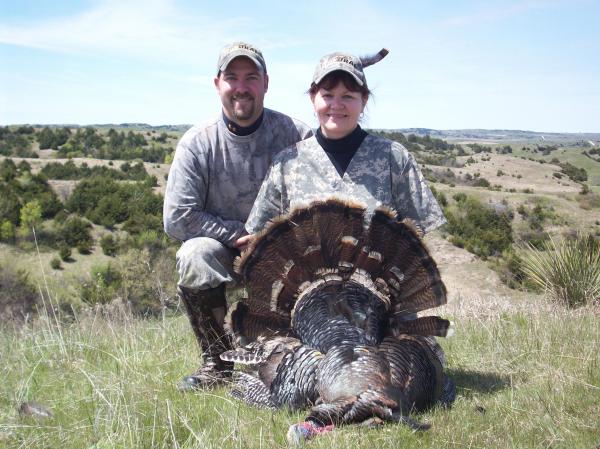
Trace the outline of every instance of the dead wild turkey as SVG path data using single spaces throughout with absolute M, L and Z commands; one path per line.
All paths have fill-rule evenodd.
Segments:
M 275 220 L 256 236 L 250 247 L 236 262 L 236 269 L 245 282 L 249 297 L 230 310 L 225 324 L 241 347 L 222 356 L 227 360 L 241 362 L 246 359 L 259 368 L 254 376 L 239 373 L 233 394 L 251 404 L 272 407 L 303 407 L 315 403 L 305 422 L 290 428 L 292 440 L 300 435 L 305 438 L 333 425 L 362 422 L 374 417 L 384 421 L 404 422 L 418 429 L 427 428 L 407 417 L 410 412 L 422 410 L 441 400 L 445 405 L 453 401 L 453 385 L 443 372 L 443 353 L 432 336 L 447 336 L 450 326 L 449 321 L 433 316 L 417 318 L 416 313 L 445 304 L 446 291 L 434 261 L 423 244 L 415 226 L 408 220 L 399 221 L 391 210 L 382 208 L 376 210 L 365 227 L 365 208 L 355 203 L 332 199 L 313 203 Z

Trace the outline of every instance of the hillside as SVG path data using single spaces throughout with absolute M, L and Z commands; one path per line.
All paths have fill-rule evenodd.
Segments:
M 162 235 L 159 203 L 150 216 L 147 211 L 136 217 L 133 212 L 124 213 L 119 204 L 128 184 L 150 184 L 155 195 L 163 194 L 173 149 L 185 126 L 154 127 L 142 124 L 119 124 L 94 127 L 20 127 L 4 128 L 0 145 L 4 145 L 0 162 L 9 160 L 35 175 L 43 173 L 59 201 L 66 205 L 79 184 L 92 175 L 76 175 L 77 170 L 92 173 L 101 168 L 116 180 L 99 184 L 113 185 L 113 203 L 79 205 L 91 225 L 91 247 L 81 254 L 73 252 L 68 262 L 63 262 L 57 271 L 49 266 L 60 245 L 53 236 L 63 226 L 49 216 L 40 229 L 40 256 L 32 252 L 32 243 L 14 244 L 5 239 L 0 245 L 0 264 L 18 260 L 15 266 L 26 270 L 38 285 L 48 281 L 64 295 L 76 298 L 80 293 L 82 280 L 90 279 L 91 271 L 102 265 L 125 266 L 119 261 L 127 252 L 169 247 L 172 252 L 178 243 L 165 241 Z M 549 235 L 560 236 L 571 235 L 579 229 L 600 236 L 600 166 L 599 157 L 590 143 L 583 145 L 584 139 L 597 139 L 600 135 L 546 133 L 544 141 L 541 134 L 525 131 L 408 129 L 403 132 L 385 131 L 386 136 L 400 141 L 414 154 L 429 182 L 443 198 L 449 211 L 459 212 L 461 195 L 466 195 L 499 212 L 510 211 L 513 246 L 532 240 L 539 243 Z M 508 288 L 506 266 L 511 261 L 497 249 L 491 249 L 491 258 L 473 253 L 466 241 L 457 246 L 456 236 L 443 229 L 427 237 L 455 305 L 465 298 L 493 296 L 507 308 L 521 306 L 520 298 L 531 294 Z M 108 257 L 99 242 L 111 236 L 119 242 L 121 254 Z M 164 155 L 165 161 L 148 161 L 131 158 L 137 155 L 155 158 L 157 154 Z M 125 157 L 121 160 L 108 158 L 109 153 L 119 155 L 122 150 Z M 172 276 L 164 275 L 158 281 L 170 285 Z M 101 201 L 103 195 L 90 191 L 85 194 Z M 175 271 L 166 264 L 159 271 L 166 273 Z M 55 178 L 58 167 L 64 167 L 62 177 Z M 46 274 L 37 268 L 41 259 Z M 574 180 L 583 173 L 586 181 Z M 42 141 L 56 148 L 43 148 Z M 137 178 L 128 178 L 136 168 Z M 120 193 L 114 191 L 120 185 L 124 187 Z M 107 213 L 114 217 L 106 222 Z M 162 201 L 157 195 L 152 202 Z M 436 138 L 443 135 L 448 141 Z
M 230 398 L 225 387 L 206 393 L 183 395 L 174 386 L 198 361 L 197 347 L 175 292 L 175 253 L 179 244 L 164 237 L 161 220 L 162 193 L 179 131 L 126 124 L 107 127 L 48 131 L 23 127 L 0 136 L 0 351 L 4 360 L 0 372 L 5 380 L 0 387 L 0 448 L 158 447 L 245 448 L 284 447 L 287 426 L 303 419 L 304 412 L 256 410 Z M 423 434 L 399 425 L 371 428 L 349 425 L 308 443 L 313 448 L 348 448 L 531 447 L 590 448 L 599 441 L 598 409 L 600 336 L 597 304 L 570 310 L 551 301 L 548 294 L 533 291 L 516 265 L 525 243 L 542 246 L 550 237 L 569 240 L 582 231 L 597 240 L 600 235 L 600 155 L 577 139 L 557 143 L 490 139 L 494 132 L 457 135 L 457 139 L 440 140 L 432 135 L 389 131 L 387 135 L 401 142 L 414 154 L 444 210 L 449 224 L 425 236 L 426 244 L 436 262 L 448 291 L 448 303 L 434 312 L 454 321 L 456 333 L 452 338 L 439 340 L 447 355 L 447 372 L 457 385 L 457 400 L 451 409 L 435 408 L 415 417 L 433 427 Z M 33 403 L 48 411 L 46 416 L 28 415 L 22 405 Z M 40 149 L 40 139 L 57 147 Z M 35 236 L 23 221 L 34 223 Z
M 442 130 L 423 128 L 400 128 L 402 129 L 387 130 L 399 132 L 407 135 L 412 134 L 420 136 L 428 136 L 450 141 L 500 143 L 510 142 L 527 144 L 536 143 L 583 144 L 591 147 L 600 145 L 600 133 L 571 133 L 541 132 L 518 130 L 499 130 L 475 129 Z

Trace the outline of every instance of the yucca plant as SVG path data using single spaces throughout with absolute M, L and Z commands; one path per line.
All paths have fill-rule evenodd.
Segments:
M 586 304 L 600 303 L 600 243 L 589 235 L 579 234 L 573 239 L 567 239 L 559 240 L 552 238 L 542 244 L 541 249 L 537 249 L 530 244 L 526 246 L 527 251 L 522 256 L 522 271 L 535 284 L 550 295 L 553 300 L 570 307 L 575 307 Z

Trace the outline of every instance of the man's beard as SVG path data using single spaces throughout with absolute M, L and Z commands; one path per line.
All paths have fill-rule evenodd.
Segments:
M 255 107 L 254 98 L 249 95 L 238 95 L 231 98 L 232 110 L 232 114 L 235 119 L 239 120 L 244 121 L 248 120 L 252 118 L 255 112 Z M 238 104 L 236 108 L 235 100 L 251 100 L 243 105 L 242 107 Z

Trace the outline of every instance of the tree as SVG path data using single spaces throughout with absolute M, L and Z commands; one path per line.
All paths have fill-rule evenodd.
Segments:
M 8 220 L 4 220 L 0 226 L 0 239 L 1 241 L 10 242 L 14 241 L 15 235 L 15 227 L 13 223 L 12 222 Z
M 90 232 L 91 228 L 91 224 L 85 220 L 77 216 L 70 216 L 64 223 L 58 234 L 66 244 L 71 247 L 91 247 L 93 243 L 93 239 Z
M 10 221 L 13 225 L 18 226 L 19 222 L 19 213 L 22 204 L 15 190 L 8 184 L 4 183 L 0 183 L 0 216 L 4 220 Z
M 27 203 L 21 208 L 20 215 L 20 231 L 24 236 L 28 236 L 33 228 L 41 221 L 42 213 L 42 208 L 38 201 L 34 200 Z
M 40 149 L 49 149 L 53 147 L 55 139 L 54 133 L 52 129 L 45 126 L 37 135 L 37 139 L 40 147 Z

